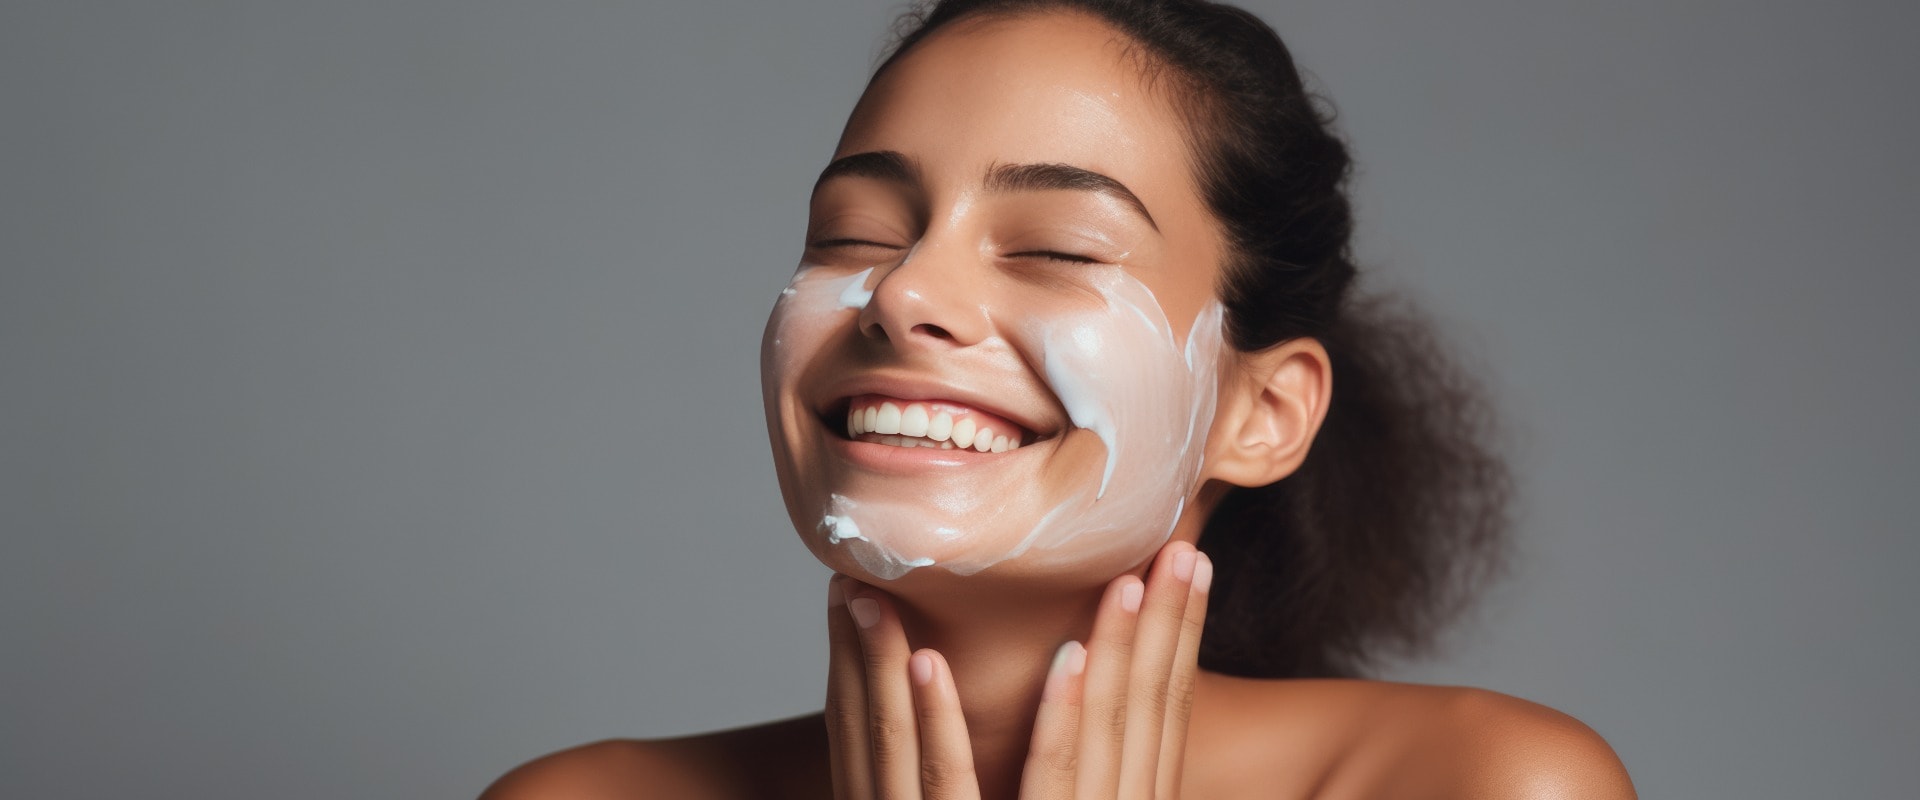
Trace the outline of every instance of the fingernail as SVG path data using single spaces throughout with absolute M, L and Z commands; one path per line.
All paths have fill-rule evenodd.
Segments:
M 1084 670 L 1086 665 L 1087 651 L 1078 641 L 1070 641 L 1064 649 L 1068 652 L 1065 665 L 1067 676 L 1079 676 Z
M 1068 659 L 1070 650 L 1076 642 L 1070 641 L 1063 644 L 1058 648 L 1049 668 L 1049 675 L 1061 673 L 1067 659 Z
M 924 686 L 930 684 L 933 676 L 933 663 L 931 657 L 924 653 L 915 653 L 910 659 L 909 666 L 910 676 L 915 685 Z
M 1196 552 L 1191 550 L 1186 550 L 1174 555 L 1173 570 L 1176 577 L 1182 581 L 1191 581 L 1194 575 Z
M 1054 699 L 1062 692 L 1069 677 L 1080 674 L 1085 664 L 1085 650 L 1076 641 L 1068 641 L 1058 649 L 1049 669 L 1043 689 L 1042 702 Z
M 1213 575 L 1213 569 L 1210 558 L 1202 554 L 1194 569 L 1193 588 L 1197 593 L 1204 594 L 1209 591 Z
M 1144 585 L 1138 582 L 1131 582 L 1122 588 L 1120 599 L 1123 609 L 1129 612 L 1138 612 L 1142 603 Z
M 855 598 L 848 602 L 849 609 L 858 626 L 863 629 L 872 627 L 880 618 L 880 610 L 876 601 L 870 598 Z

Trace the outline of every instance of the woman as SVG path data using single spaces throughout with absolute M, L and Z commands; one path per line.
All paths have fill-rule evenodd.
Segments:
M 1477 443 L 1475 407 L 1411 331 L 1350 296 L 1348 162 L 1272 31 L 1244 12 L 1205 3 L 958 0 L 921 13 L 867 88 L 815 188 L 804 263 L 770 319 L 762 357 L 770 431 L 787 507 L 804 543 L 836 572 L 827 603 L 833 656 L 825 715 L 680 740 L 599 743 L 540 758 L 500 779 L 486 797 L 1632 797 L 1631 785 L 1611 749 L 1585 726 L 1554 711 L 1490 692 L 1347 679 L 1385 648 L 1418 649 L 1492 555 L 1501 526 L 1504 473 Z

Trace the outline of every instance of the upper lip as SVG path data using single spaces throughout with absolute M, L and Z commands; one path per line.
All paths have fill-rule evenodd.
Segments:
M 837 416 L 844 416 L 849 399 L 863 395 L 881 395 L 907 401 L 950 401 L 1002 417 L 1019 425 L 1038 439 L 1051 437 L 1059 426 L 1039 416 L 1030 409 L 1008 408 L 988 399 L 988 394 L 961 384 L 916 376 L 880 373 L 870 373 L 833 384 L 833 393 L 814 409 L 825 419 L 831 421 Z

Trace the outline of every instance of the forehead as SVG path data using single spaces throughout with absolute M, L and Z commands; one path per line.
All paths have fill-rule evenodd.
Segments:
M 1163 203 L 1179 201 L 1166 195 L 1193 195 L 1179 117 L 1142 70 L 1128 40 L 1104 22 L 1081 14 L 1052 13 L 961 21 L 935 32 L 889 66 L 860 99 L 835 156 L 875 150 L 898 150 L 919 162 L 932 182 L 980 176 L 990 165 L 1006 163 L 1064 163 L 1108 175 L 1132 187 L 1158 216 L 1154 195 Z

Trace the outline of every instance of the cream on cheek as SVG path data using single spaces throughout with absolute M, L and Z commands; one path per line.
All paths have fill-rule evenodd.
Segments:
M 1150 290 L 1119 267 L 1095 267 L 1081 273 L 1101 302 L 1068 312 L 1036 293 L 1031 306 L 999 308 L 1002 331 L 1014 341 L 990 340 L 977 345 L 1037 355 L 1047 383 L 1075 427 L 1098 437 L 1106 452 L 1098 467 L 1064 481 L 1046 481 L 1069 488 L 1041 497 L 1031 475 L 997 473 L 1032 468 L 1047 446 L 990 456 L 958 470 L 953 479 L 889 492 L 885 483 L 832 487 L 806 475 L 787 478 L 806 485 L 788 487 L 789 495 L 817 512 L 813 534 L 829 546 L 843 548 L 872 576 L 890 581 L 915 568 L 936 566 L 965 576 L 1013 559 L 1041 568 L 1098 562 L 1118 570 L 1144 559 L 1168 539 L 1200 474 L 1205 438 L 1216 407 L 1217 369 L 1223 352 L 1222 308 L 1211 301 L 1197 316 L 1182 345 Z M 850 325 L 872 294 L 864 288 L 871 272 L 828 278 L 803 266 L 775 309 L 765 375 L 768 387 L 788 386 L 800 364 L 834 326 Z
M 1217 404 L 1217 372 L 1223 349 L 1222 306 L 1212 300 L 1200 311 L 1181 346 L 1152 292 L 1118 267 L 1104 269 L 1095 279 L 1105 309 L 1075 314 L 1033 314 L 1024 319 L 1023 332 L 1041 346 L 1046 381 L 1076 426 L 1098 435 L 1107 452 L 1100 475 L 1047 514 L 1013 556 L 1032 551 L 1037 559 L 1052 563 L 1122 553 L 1143 557 L 1167 541 L 1201 472 L 1205 441 Z
M 805 423 L 795 419 L 780 419 L 780 390 L 790 385 L 804 366 L 800 361 L 804 354 L 818 352 L 835 325 L 853 325 L 856 314 L 870 302 L 873 294 L 868 285 L 873 269 L 834 278 L 815 267 L 803 264 L 776 302 L 762 356 L 763 391 L 776 438 L 784 435 L 781 426 Z M 867 517 L 858 502 L 831 491 L 818 474 L 790 475 L 782 471 L 783 490 L 812 510 L 818 521 L 810 532 L 830 546 L 846 546 L 864 570 L 877 577 L 892 580 L 915 568 L 934 564 L 929 557 L 905 558 L 888 545 L 871 539 L 863 532 L 860 519 Z M 786 409 L 798 416 L 804 409 Z

